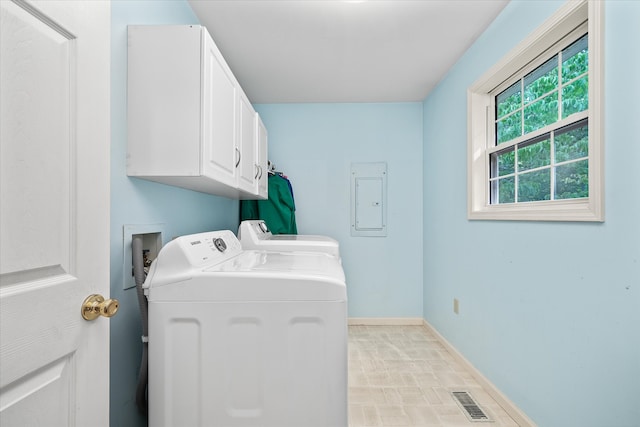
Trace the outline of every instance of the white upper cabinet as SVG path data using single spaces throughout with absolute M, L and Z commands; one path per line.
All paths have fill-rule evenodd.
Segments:
M 256 172 L 259 118 L 206 29 L 200 26 L 128 26 L 128 134 L 127 175 L 198 191 L 237 199 L 266 198 L 266 194 L 258 194 L 259 176 Z M 266 154 L 262 168 L 266 170 Z

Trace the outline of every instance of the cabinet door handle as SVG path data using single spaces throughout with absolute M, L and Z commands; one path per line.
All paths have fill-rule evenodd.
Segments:
M 256 172 L 254 178 L 255 179 L 259 179 L 259 177 L 261 174 L 261 169 L 259 165 L 255 164 Z
M 263 170 L 262 166 L 258 166 L 260 170 L 260 174 L 259 179 L 262 179 L 263 175 Z
M 237 160 L 235 165 L 236 169 L 239 165 L 241 160 L 241 153 L 240 151 L 236 146 L 235 150 L 237 154 Z

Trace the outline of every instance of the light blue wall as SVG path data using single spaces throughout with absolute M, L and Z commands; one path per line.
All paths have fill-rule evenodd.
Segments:
M 424 103 L 424 316 L 472 363 L 541 427 L 639 426 L 640 402 L 637 391 L 640 380 L 640 146 L 638 136 L 640 59 L 637 54 L 640 37 L 640 2 L 612 1 L 606 3 L 605 81 L 606 223 L 487 222 L 466 220 L 466 89 L 505 54 L 559 8 L 562 2 L 513 1 L 456 65 Z M 452 299 L 460 299 L 460 315 L 452 313 Z
M 215 229 L 238 229 L 238 202 L 132 178 L 126 176 L 126 155 L 127 133 L 126 110 L 127 42 L 126 26 L 130 24 L 197 24 L 198 20 L 186 2 L 181 1 L 112 1 L 112 14 L 111 117 L 112 121 L 111 198 L 111 296 L 120 300 L 120 311 L 111 321 L 111 358 L 110 425 L 116 427 L 139 426 L 146 425 L 146 420 L 137 414 L 134 397 L 141 354 L 141 323 L 135 289 L 122 290 L 123 264 L 123 224 L 165 224 L 165 242 L 174 236 Z
M 422 103 L 387 104 L 264 104 L 255 106 L 269 131 L 269 158 L 291 179 L 294 189 L 298 230 L 299 234 L 319 234 L 331 236 L 339 241 L 347 280 L 350 317 L 422 317 Z M 350 167 L 352 162 L 383 162 L 388 162 L 388 237 L 350 237 Z
M 349 315 L 353 317 L 419 317 L 423 315 L 500 389 L 542 427 L 633 426 L 640 417 L 640 403 L 635 392 L 640 379 L 640 173 L 640 149 L 633 124 L 640 115 L 638 77 L 640 64 L 635 41 L 640 40 L 640 2 L 608 1 L 606 8 L 606 223 L 597 224 L 514 222 L 471 222 L 466 219 L 466 88 L 560 6 L 558 1 L 539 2 L 513 1 L 456 65 L 424 103 L 385 104 L 268 104 L 255 106 L 269 130 L 269 156 L 292 180 L 296 198 L 299 233 L 327 234 L 339 240 L 349 289 Z M 134 290 L 122 291 L 122 224 L 166 223 L 167 238 L 181 234 L 237 226 L 237 202 L 126 177 L 126 24 L 197 23 L 197 19 L 184 1 L 113 1 L 112 6 L 112 160 L 111 293 L 122 302 L 120 313 L 111 320 L 111 426 L 144 426 L 144 420 L 137 416 L 133 397 L 140 354 L 140 322 Z M 349 169 L 352 162 L 387 161 L 389 173 L 389 235 L 385 238 L 354 238 L 349 235 Z M 453 315 L 452 298 L 460 299 L 460 315 Z M 488 267 L 497 261 L 501 275 Z

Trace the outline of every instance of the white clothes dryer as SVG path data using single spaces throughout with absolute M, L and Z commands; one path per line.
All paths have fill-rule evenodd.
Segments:
M 337 257 L 317 252 L 281 252 L 242 250 L 240 243 L 231 231 L 217 231 L 176 238 L 164 246 L 153 263 L 144 285 L 149 305 L 149 426 L 239 426 L 308 427 L 347 426 L 347 299 L 344 273 Z
M 243 249 L 256 249 L 276 251 L 299 251 L 322 252 L 330 254 L 340 259 L 339 246 L 339 241 L 326 236 L 312 235 L 297 235 L 285 234 L 273 235 L 269 230 L 266 224 L 263 220 L 246 220 L 241 222 L 238 232 L 238 238 L 240 241 Z

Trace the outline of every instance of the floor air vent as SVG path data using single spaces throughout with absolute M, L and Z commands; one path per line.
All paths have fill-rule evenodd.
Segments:
M 493 422 L 484 412 L 479 406 L 468 392 L 464 391 L 454 391 L 450 392 L 456 401 L 464 411 L 470 421 L 483 422 Z

